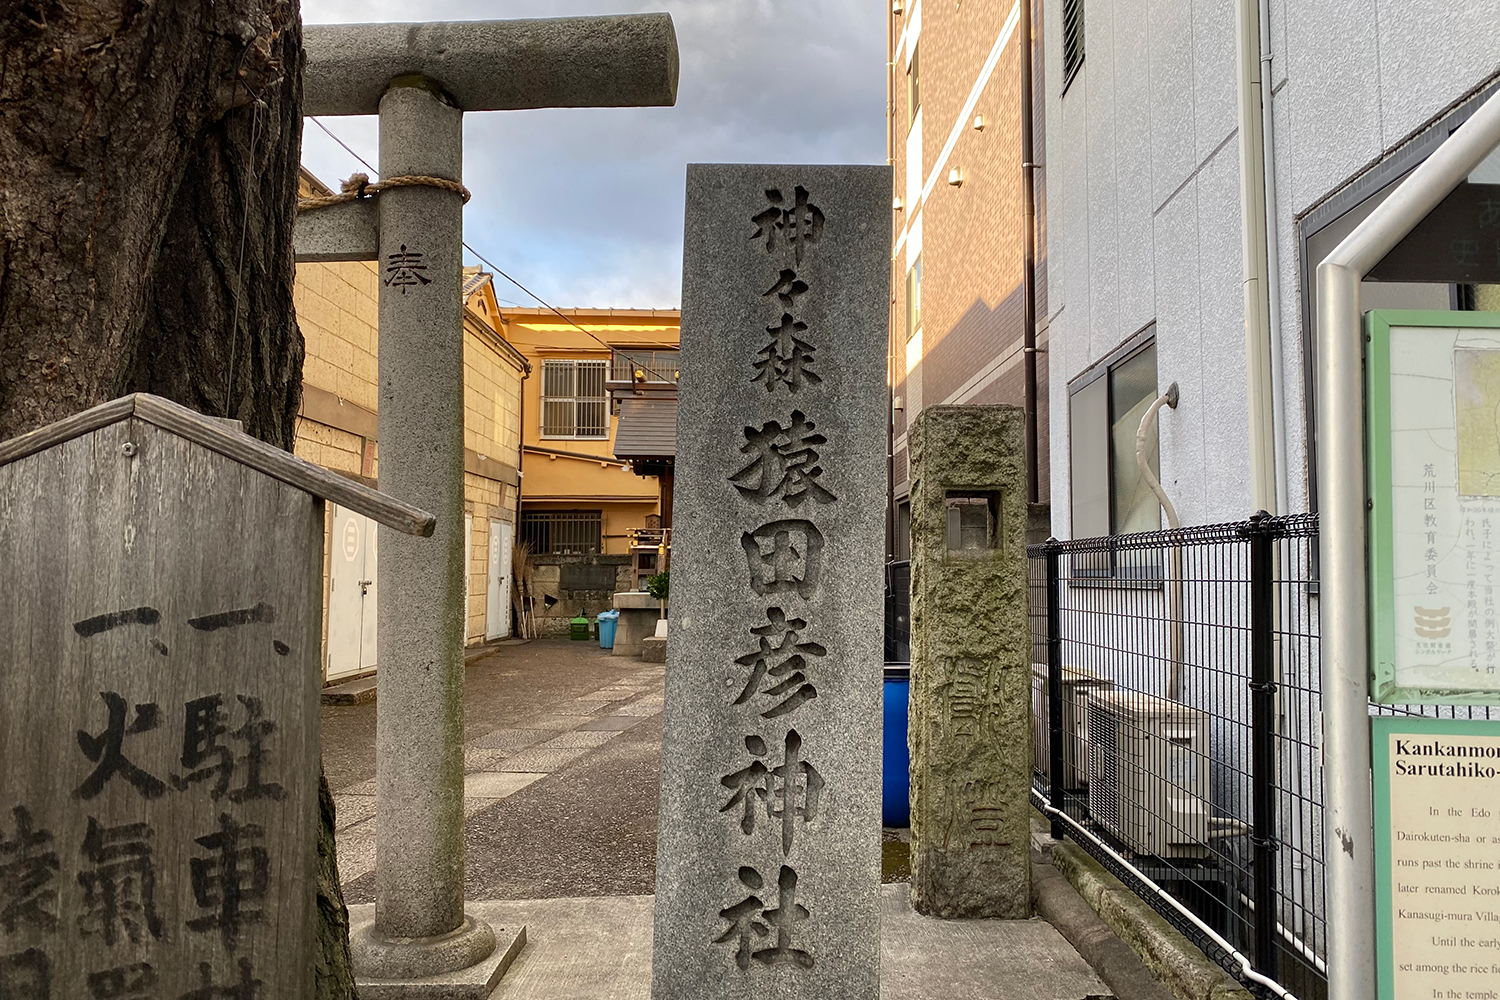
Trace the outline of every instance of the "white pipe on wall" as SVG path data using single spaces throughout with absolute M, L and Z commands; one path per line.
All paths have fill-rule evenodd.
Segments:
M 1249 452 L 1251 480 L 1250 509 L 1278 513 L 1272 358 L 1270 307 L 1268 288 L 1266 169 L 1263 128 L 1260 0 L 1236 0 L 1236 33 L 1244 317 Z
M 1500 97 L 1491 97 L 1326 257 L 1318 269 L 1317 355 L 1320 360 L 1318 376 L 1321 632 L 1327 907 L 1328 1000 L 1365 1000 L 1376 995 L 1375 879 L 1369 707 L 1369 685 L 1364 414 L 1360 288 L 1363 278 L 1500 144 Z
M 1276 507 L 1266 509 L 1273 514 L 1286 514 L 1290 512 L 1287 454 L 1287 421 L 1281 305 L 1278 204 L 1275 162 L 1275 130 L 1273 104 L 1274 74 L 1272 70 L 1271 35 L 1269 5 L 1265 0 L 1259 0 L 1260 80 L 1262 123 L 1262 172 L 1264 200 L 1266 264 L 1266 294 L 1268 306 L 1270 361 L 1274 439 L 1274 462 Z
M 1175 702 L 1181 698 L 1184 659 L 1183 596 L 1182 552 L 1180 541 L 1173 540 L 1171 550 L 1172 554 L 1167 593 L 1168 607 L 1169 651 L 1167 697 Z M 1158 397 L 1143 415 L 1137 431 L 1135 457 L 1140 474 L 1155 495 L 1166 514 L 1169 528 L 1173 530 L 1180 528 L 1180 522 L 1174 506 L 1148 462 L 1147 449 L 1150 432 L 1161 408 L 1165 406 L 1175 409 L 1179 400 L 1179 386 L 1174 381 L 1165 393 Z

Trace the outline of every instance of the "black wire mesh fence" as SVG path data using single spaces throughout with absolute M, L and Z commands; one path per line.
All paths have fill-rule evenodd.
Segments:
M 1245 522 L 1033 545 L 1029 547 L 1035 736 L 1034 802 L 1053 819 L 1053 833 L 1076 841 L 1224 968 L 1260 996 L 1288 993 L 1304 1000 L 1326 997 L 1326 915 L 1316 515 L 1257 516 Z M 1371 705 L 1371 713 L 1486 718 L 1496 709 Z
M 885 661 L 889 663 L 905 663 L 910 661 L 910 562 L 903 560 L 886 564 L 885 599 Z
M 1323 995 L 1322 812 L 1318 717 L 1316 589 L 1311 571 L 1317 531 L 1314 517 L 1259 517 L 1240 523 L 1035 545 L 1030 548 L 1034 638 L 1033 705 L 1037 728 L 1036 790 L 1039 804 L 1053 809 L 1054 834 L 1073 838 L 1221 965 L 1254 989 L 1259 975 L 1306 999 Z

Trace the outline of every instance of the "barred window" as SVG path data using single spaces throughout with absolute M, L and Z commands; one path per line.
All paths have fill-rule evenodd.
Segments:
M 609 429 L 607 396 L 605 386 L 608 363 L 604 361 L 550 360 L 544 362 L 542 394 L 542 437 L 547 438 L 607 438 Z
M 1064 93 L 1081 67 L 1085 53 L 1084 40 L 1084 0 L 1063 0 L 1062 10 L 1063 32 L 1063 87 Z
M 602 550 L 602 518 L 600 510 L 553 510 L 549 511 L 523 511 L 521 518 L 521 540 L 530 545 L 532 552 L 540 554 L 599 554 Z

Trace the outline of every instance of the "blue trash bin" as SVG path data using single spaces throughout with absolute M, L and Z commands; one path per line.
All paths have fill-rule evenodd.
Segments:
M 601 649 L 613 649 L 615 635 L 620 611 L 616 610 L 607 610 L 597 616 L 596 621 L 598 628 L 599 642 Z
M 906 827 L 910 825 L 909 779 L 910 759 L 907 739 L 910 665 L 886 663 L 884 669 L 883 696 L 883 748 L 882 825 L 889 827 Z

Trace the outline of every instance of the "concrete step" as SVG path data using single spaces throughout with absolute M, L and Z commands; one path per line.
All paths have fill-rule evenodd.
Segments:
M 647 637 L 642 640 L 642 648 L 641 659 L 646 662 L 665 663 L 667 647 L 667 638 Z
M 322 690 L 322 704 L 344 706 L 368 704 L 376 700 L 376 675 L 371 674 L 366 676 L 326 687 Z

